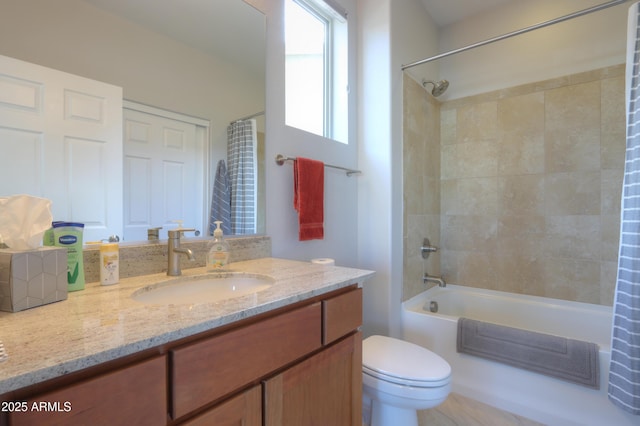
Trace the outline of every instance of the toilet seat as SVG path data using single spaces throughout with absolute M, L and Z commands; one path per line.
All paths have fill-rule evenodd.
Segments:
M 412 343 L 388 337 L 375 335 L 369 337 L 363 341 L 363 373 L 389 383 L 420 388 L 433 388 L 445 386 L 450 383 L 451 368 L 447 362 L 439 356 L 423 347 Z
M 396 385 L 412 387 L 419 388 L 433 388 L 440 387 L 444 386 L 450 382 L 450 376 L 440 380 L 428 381 L 423 381 L 408 379 L 404 379 L 396 377 L 386 375 L 363 366 L 363 373 L 372 377 L 376 379 Z

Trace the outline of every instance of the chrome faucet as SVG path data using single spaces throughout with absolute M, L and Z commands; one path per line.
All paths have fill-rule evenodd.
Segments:
M 434 283 L 441 287 L 446 287 L 446 283 L 444 279 L 441 277 L 435 276 L 431 276 L 426 273 L 425 273 L 423 277 L 423 283 L 427 284 L 428 283 Z
M 195 229 L 189 228 L 181 228 L 168 231 L 168 265 L 167 276 L 181 276 L 180 259 L 180 254 L 186 254 L 190 261 L 196 261 L 193 253 L 189 248 L 180 248 L 180 238 L 183 232 L 191 231 L 195 231 Z

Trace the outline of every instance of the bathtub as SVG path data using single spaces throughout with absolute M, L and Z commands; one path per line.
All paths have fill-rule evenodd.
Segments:
M 503 410 L 549 425 L 638 425 L 640 418 L 618 408 L 609 402 L 607 396 L 612 311 L 611 307 L 495 291 L 448 284 L 445 288 L 434 287 L 404 302 L 402 306 L 402 327 L 404 339 L 428 348 L 448 361 L 452 368 L 452 391 Z M 599 345 L 600 381 L 600 390 L 596 390 L 495 362 L 456 352 L 457 319 L 463 317 L 576 339 L 594 342 Z M 438 304 L 438 312 L 433 314 L 430 310 L 431 301 Z

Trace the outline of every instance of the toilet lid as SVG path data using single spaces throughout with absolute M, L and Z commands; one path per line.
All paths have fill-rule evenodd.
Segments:
M 363 341 L 363 371 L 388 381 L 418 386 L 434 386 L 435 382 L 445 382 L 449 380 L 451 369 L 448 363 L 439 356 L 423 347 L 412 343 L 384 336 L 371 336 Z

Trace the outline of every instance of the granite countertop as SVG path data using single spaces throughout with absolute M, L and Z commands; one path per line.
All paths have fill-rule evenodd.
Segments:
M 0 312 L 0 338 L 9 357 L 0 364 L 0 395 L 4 393 L 170 342 L 357 283 L 361 283 L 374 274 L 370 271 L 273 258 L 263 258 L 229 264 L 229 271 L 267 275 L 275 281 L 271 287 L 256 294 L 210 303 L 170 305 L 146 305 L 130 298 L 135 291 L 155 283 L 175 278 L 163 273 L 123 279 L 117 285 L 101 286 L 97 283 L 88 283 L 83 291 L 69 293 L 67 300 L 15 313 Z M 183 269 L 183 276 L 206 274 L 206 268 Z

